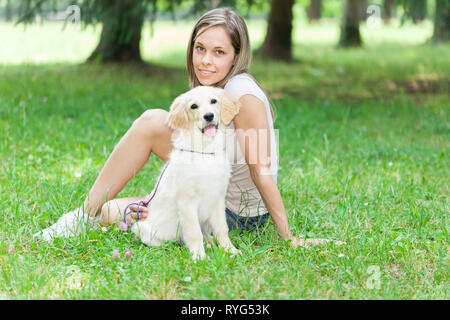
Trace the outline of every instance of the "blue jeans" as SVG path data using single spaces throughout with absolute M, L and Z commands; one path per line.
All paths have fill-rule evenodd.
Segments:
M 247 217 L 239 216 L 232 211 L 226 207 L 226 220 L 228 225 L 229 231 L 233 230 L 238 229 L 249 231 L 257 230 L 263 228 L 270 216 L 269 213 L 265 213 L 265 214 L 253 217 Z

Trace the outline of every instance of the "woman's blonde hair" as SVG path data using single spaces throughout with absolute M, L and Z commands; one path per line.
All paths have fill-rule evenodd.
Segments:
M 247 27 L 243 18 L 236 12 L 230 8 L 217 8 L 207 12 L 199 19 L 194 27 L 187 47 L 186 64 L 190 87 L 191 88 L 201 85 L 195 74 L 193 63 L 193 50 L 196 39 L 206 30 L 214 26 L 223 26 L 230 38 L 237 57 L 229 72 L 222 80 L 215 84 L 216 87 L 223 88 L 229 80 L 234 76 L 243 73 L 248 73 L 252 57 Z M 275 120 L 274 111 L 270 102 L 269 103 L 273 119 Z M 256 80 L 252 77 L 265 94 L 266 93 Z

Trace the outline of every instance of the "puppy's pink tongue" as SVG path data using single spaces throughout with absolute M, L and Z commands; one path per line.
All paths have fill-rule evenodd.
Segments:
M 204 128 L 204 132 L 207 137 L 214 137 L 216 134 L 216 129 L 215 125 L 210 125 Z

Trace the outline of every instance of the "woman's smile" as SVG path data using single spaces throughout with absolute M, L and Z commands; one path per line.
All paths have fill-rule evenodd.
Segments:
M 214 73 L 214 71 L 205 70 L 201 69 L 199 69 L 199 72 L 201 76 L 208 77 L 213 75 Z

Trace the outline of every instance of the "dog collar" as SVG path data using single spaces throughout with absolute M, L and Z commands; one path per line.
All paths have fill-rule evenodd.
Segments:
M 197 153 L 207 155 L 215 155 L 215 153 L 213 152 L 203 152 L 191 150 L 181 149 L 175 149 L 177 150 L 185 152 Z

